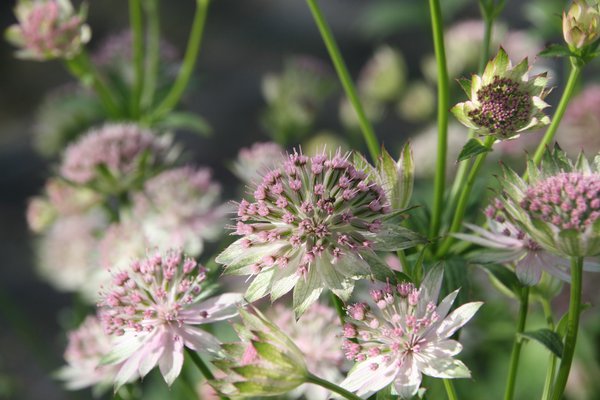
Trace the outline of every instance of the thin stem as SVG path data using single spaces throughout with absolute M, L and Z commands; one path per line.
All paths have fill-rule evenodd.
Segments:
M 158 5 L 158 0 L 147 0 L 143 2 L 146 15 L 147 25 L 147 55 L 145 67 L 143 90 L 141 102 L 142 109 L 149 109 L 152 105 L 154 98 L 158 76 L 160 57 L 160 21 Z
M 437 254 L 438 258 L 441 258 L 447 254 L 454 240 L 453 236 L 450 235 L 459 231 L 461 226 L 472 189 L 478 174 L 487 156 L 488 151 L 477 156 L 468 175 L 467 179 L 463 186 L 459 196 L 456 210 L 448 234 L 444 240 Z M 495 140 L 493 136 L 488 136 L 484 143 L 485 147 L 491 148 Z
M 185 348 L 186 352 L 203 375 L 207 380 L 214 380 L 214 376 L 206 364 L 197 353 L 187 347 Z
M 349 400 L 360 400 L 361 398 L 345 389 L 334 384 L 309 373 L 307 379 L 307 383 L 310 383 L 318 385 L 322 387 L 338 394 L 344 397 Z
M 118 118 L 122 115 L 120 108 L 114 100 L 112 92 L 106 85 L 102 79 L 86 53 L 82 51 L 74 57 L 65 61 L 68 70 L 78 79 L 79 79 L 82 85 L 87 87 L 91 86 L 98 96 L 105 110 L 110 117 L 114 119 Z
M 583 257 L 572 257 L 571 262 L 571 277 L 570 300 L 563 354 L 553 390 L 552 399 L 557 400 L 561 399 L 565 389 L 574 355 L 577 338 L 581 305 L 582 279 Z
M 183 62 L 175 82 L 164 100 L 158 105 L 153 114 L 154 119 L 159 119 L 176 107 L 189 83 L 191 77 L 198 57 L 202 40 L 210 0 L 196 0 L 197 6 L 191 31 L 186 51 Z
M 329 26 L 326 21 L 322 13 L 316 0 L 306 0 L 335 68 L 340 81 L 350 102 L 355 110 L 364 139 L 366 143 L 372 159 L 375 160 L 379 157 L 380 150 L 378 141 L 373 128 L 365 113 L 359 98 L 354 84 L 351 78 L 338 46 Z
M 482 45 L 482 51 L 481 56 L 479 62 L 479 66 L 478 70 L 480 74 L 484 71 L 486 65 L 489 60 L 490 54 L 491 41 L 493 30 L 493 26 L 494 18 L 484 17 L 484 37 Z
M 543 392 L 541 399 L 545 400 L 549 399 L 551 392 L 556 367 L 556 363 L 557 359 L 554 353 L 550 353 L 549 360 L 545 380 Z M 541 301 L 542 306 L 547 325 L 550 330 L 554 330 L 555 326 L 553 318 L 552 311 L 550 303 L 547 299 L 543 298 Z
M 505 391 L 504 400 L 513 400 L 516 383 L 516 380 L 522 344 L 522 338 L 518 335 L 524 331 L 525 327 L 529 302 L 529 287 L 525 286 L 522 290 L 520 305 L 517 323 L 517 327 L 510 360 L 508 377 Z
M 434 181 L 434 194 L 432 216 L 430 228 L 430 238 L 434 238 L 438 235 L 440 227 L 444 198 L 446 174 L 447 145 L 448 123 L 449 95 L 449 81 L 446 60 L 444 41 L 443 22 L 439 0 L 429 0 L 434 47 L 437 66 L 437 81 L 438 91 L 437 95 L 438 99 L 437 110 L 438 134 L 436 169 Z
M 131 29 L 132 41 L 132 58 L 134 70 L 134 79 L 130 101 L 130 106 L 131 116 L 138 119 L 140 110 L 140 102 L 143 89 L 144 76 L 143 59 L 144 54 L 143 43 L 143 33 L 142 10 L 141 0 L 129 0 L 129 17 Z
M 448 400 L 458 400 L 458 397 L 452 381 L 449 379 L 443 379 L 443 383 L 447 394 Z
M 536 166 L 539 164 L 547 147 L 552 141 L 559 126 L 568 104 L 571 97 L 577 84 L 578 78 L 582 68 L 572 64 L 568 80 L 557 108 L 554 114 L 552 121 L 534 154 L 533 160 Z

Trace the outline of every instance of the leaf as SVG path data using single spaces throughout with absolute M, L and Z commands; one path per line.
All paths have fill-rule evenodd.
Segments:
M 399 159 L 397 165 L 399 171 L 398 176 L 398 197 L 396 204 L 399 209 L 406 208 L 410 202 L 413 190 L 414 182 L 414 173 L 415 169 L 412 151 L 410 143 L 406 143 L 403 148 Z
M 471 79 L 465 78 L 459 78 L 458 77 L 457 82 L 466 94 L 468 96 L 472 95 L 471 94 L 472 83 Z
M 369 239 L 373 240 L 373 249 L 377 251 L 398 251 L 413 247 L 417 245 L 429 242 L 421 235 L 399 225 L 385 224 L 380 231 L 375 234 L 367 236 Z
M 549 329 L 538 329 L 540 330 L 518 333 L 518 336 L 524 339 L 533 340 L 541 344 L 558 357 L 561 358 L 563 353 L 563 343 L 561 337 L 555 332 Z
M 491 148 L 487 147 L 482 144 L 480 140 L 473 138 L 472 137 L 465 145 L 461 151 L 459 155 L 457 160 L 458 162 L 466 160 L 483 153 L 490 152 Z
M 469 274 L 468 263 L 462 259 L 451 259 L 446 261 L 443 269 L 444 275 L 443 283 L 441 293 L 441 299 L 456 290 L 460 289 L 457 300 L 454 304 L 453 308 L 466 303 L 469 299 L 469 291 L 470 283 L 468 278 Z
M 168 129 L 183 129 L 205 136 L 210 136 L 212 133 L 212 128 L 208 122 L 202 117 L 195 114 L 184 112 L 178 112 L 174 113 L 170 113 L 157 123 L 157 127 Z
M 569 57 L 574 55 L 567 46 L 559 44 L 551 44 L 545 49 L 540 52 L 538 56 L 545 57 Z

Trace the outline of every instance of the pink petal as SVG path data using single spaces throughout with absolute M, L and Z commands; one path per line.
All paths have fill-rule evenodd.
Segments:
M 186 347 L 198 352 L 219 353 L 221 342 L 213 335 L 200 329 L 189 326 L 188 325 L 178 331 L 182 338 Z
M 229 319 L 235 317 L 237 314 L 237 307 L 243 304 L 243 298 L 242 294 L 236 293 L 227 293 L 211 298 L 205 301 L 191 306 L 180 313 L 186 324 L 202 324 Z
M 171 386 L 174 381 L 179 375 L 182 369 L 184 356 L 183 353 L 183 342 L 182 338 L 174 335 L 165 343 L 164 351 L 162 356 L 159 360 L 159 368 L 167 384 Z

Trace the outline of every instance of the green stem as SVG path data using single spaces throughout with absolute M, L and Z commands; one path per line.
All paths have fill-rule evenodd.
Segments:
M 516 383 L 516 380 L 522 344 L 522 340 L 519 334 L 524 331 L 525 327 L 529 302 L 529 287 L 525 286 L 522 290 L 520 302 L 520 306 L 517 323 L 517 327 L 510 360 L 508 377 L 505 391 L 504 400 L 513 400 Z
M 379 144 L 372 126 L 365 113 L 362 105 L 357 94 L 357 91 L 342 57 L 338 46 L 334 38 L 330 28 L 323 15 L 316 0 L 306 0 L 336 70 L 337 74 L 346 94 L 356 113 L 363 136 L 371 156 L 374 161 L 378 158 L 380 153 Z
M 113 119 L 119 118 L 122 114 L 120 108 L 114 100 L 113 94 L 103 81 L 98 72 L 91 62 L 87 54 L 83 51 L 74 57 L 65 61 L 68 70 L 77 78 L 78 78 L 82 85 L 87 87 L 91 86 L 99 97 L 102 104 L 109 117 Z
M 145 67 L 143 90 L 141 101 L 141 107 L 145 110 L 149 109 L 152 105 L 154 98 L 158 76 L 160 57 L 160 21 L 158 5 L 158 0 L 145 0 L 144 5 L 147 22 L 147 55 Z
M 144 76 L 143 59 L 144 54 L 143 43 L 143 33 L 142 10 L 141 0 L 129 0 L 129 17 L 131 29 L 132 41 L 132 59 L 134 70 L 134 79 L 130 102 L 130 110 L 132 118 L 136 119 L 139 117 L 140 107 L 140 102 L 143 89 Z
M 202 40 L 210 0 L 196 0 L 197 6 L 192 27 L 183 62 L 175 82 L 164 100 L 158 105 L 153 114 L 155 120 L 159 119 L 171 111 L 176 107 L 189 83 L 191 77 L 198 57 Z
M 432 216 L 430 228 L 430 238 L 434 239 L 438 235 L 441 223 L 441 218 L 444 199 L 446 172 L 447 146 L 448 122 L 449 98 L 449 81 L 446 60 L 444 41 L 443 22 L 439 0 L 429 0 L 434 47 L 437 66 L 438 101 L 437 108 L 438 134 L 436 169 L 434 181 L 434 194 Z
M 214 380 L 214 376 L 206 364 L 197 353 L 190 349 L 186 347 L 185 350 L 188 355 L 207 380 Z
M 349 400 L 360 400 L 361 398 L 345 389 L 334 384 L 309 373 L 307 379 L 307 383 L 310 383 L 318 385 L 322 387 L 338 394 L 344 397 Z
M 491 41 L 493 30 L 493 26 L 494 18 L 484 17 L 484 37 L 482 45 L 482 51 L 479 63 L 479 67 L 478 70 L 480 74 L 484 71 L 486 65 L 489 60 L 490 54 Z
M 556 363 L 557 359 L 554 353 L 550 353 L 549 360 L 546 375 L 543 392 L 541 399 L 544 400 L 548 400 L 550 396 L 556 367 Z M 550 330 L 554 330 L 555 326 L 553 318 L 552 311 L 550 303 L 547 299 L 543 298 L 541 301 L 542 306 L 547 325 Z
M 488 151 L 477 156 L 468 175 L 466 182 L 462 186 L 462 190 L 459 195 L 456 210 L 448 234 L 442 243 L 440 248 L 437 254 L 438 258 L 444 257 L 450 249 L 454 239 L 451 234 L 459 231 L 461 226 L 472 189 L 478 174 L 486 159 Z M 495 139 L 493 136 L 488 136 L 484 143 L 485 147 L 491 148 Z
M 458 400 L 458 397 L 452 381 L 449 379 L 443 379 L 443 383 L 447 394 L 448 400 Z
M 583 257 L 572 257 L 571 262 L 571 277 L 570 300 L 567 324 L 567 328 L 565 337 L 563 354 L 553 390 L 552 399 L 557 400 L 561 399 L 565 389 L 574 355 L 577 338 L 581 305 L 582 279 Z
M 582 68 L 572 64 L 568 80 L 557 108 L 553 116 L 552 121 L 534 154 L 533 160 L 535 165 L 539 165 L 546 149 L 552 141 L 559 126 L 568 104 L 571 97 L 577 84 L 578 78 Z

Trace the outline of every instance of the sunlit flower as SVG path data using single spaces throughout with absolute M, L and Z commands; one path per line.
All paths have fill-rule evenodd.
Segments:
M 64 354 L 64 358 L 67 364 L 58 371 L 56 375 L 61 380 L 65 382 L 65 387 L 70 390 L 77 390 L 93 386 L 97 394 L 110 387 L 120 365 L 105 365 L 100 362 L 113 347 L 112 339 L 103 329 L 99 319 L 95 316 L 88 316 L 80 326 L 75 330 L 68 332 L 68 344 Z
M 572 163 L 562 151 L 554 150 L 543 159 L 540 168 L 534 167 L 531 163 L 528 167 L 529 183 L 526 182 L 510 169 L 505 168 L 502 202 L 507 218 L 522 230 L 543 248 L 557 255 L 565 257 L 581 257 L 600 255 L 600 172 L 596 164 L 590 165 L 582 153 L 576 163 Z
M 140 183 L 139 181 L 150 173 L 152 168 L 167 157 L 168 145 L 166 141 L 157 137 L 150 132 L 133 124 L 107 124 L 101 128 L 92 130 L 66 149 L 60 171 L 61 175 L 69 181 L 79 184 L 92 185 L 100 191 L 116 192 Z
M 85 24 L 86 8 L 82 7 L 79 13 L 75 12 L 70 0 L 19 0 L 14 11 L 19 23 L 8 28 L 6 35 L 9 41 L 20 48 L 16 55 L 21 58 L 31 59 L 40 61 L 57 58 L 71 58 L 81 51 L 82 46 L 89 41 L 91 34 L 89 26 Z
M 342 342 L 339 333 L 341 328 L 338 315 L 334 309 L 315 302 L 305 313 L 300 321 L 296 321 L 292 310 L 281 305 L 277 304 L 271 312 L 273 324 L 287 334 L 303 354 L 308 370 L 317 376 L 337 385 L 344 379 L 340 371 L 344 363 L 344 355 L 341 350 Z M 289 394 L 288 397 L 296 398 L 304 395 L 306 399 L 327 400 L 330 392 L 319 386 L 308 384 L 304 384 Z
M 579 50 L 595 42 L 600 36 L 600 5 L 597 0 L 585 1 L 587 0 L 573 0 L 571 6 L 567 12 L 563 12 L 563 34 L 565 41 L 572 50 Z
M 460 122 L 469 128 L 474 129 L 480 135 L 491 135 L 501 140 L 511 138 L 524 131 L 545 126 L 551 121 L 542 111 L 549 105 L 543 101 L 548 92 L 546 88 L 547 78 L 545 73 L 528 78 L 528 65 L 527 58 L 513 67 L 505 51 L 501 48 L 495 58 L 488 63 L 482 76 L 474 75 L 471 81 L 465 80 L 461 81 L 463 88 L 470 99 L 453 107 L 452 112 Z
M 405 248 L 412 245 L 398 236 L 399 223 L 392 224 L 389 218 L 399 216 L 392 212 L 383 188 L 349 161 L 350 154 L 335 153 L 332 157 L 322 154 L 310 157 L 295 152 L 288 156 L 283 166 L 268 172 L 256 187 L 251 201 L 243 200 L 239 203 L 236 234 L 244 237 L 230 245 L 215 261 L 226 265 L 225 273 L 239 275 L 255 275 L 245 297 L 251 302 L 270 293 L 273 301 L 293 289 L 294 311 L 300 316 L 319 296 L 327 287 L 343 299 L 348 299 L 354 287 L 354 281 L 371 274 L 373 268 L 386 265 L 373 253 L 377 249 Z
M 185 253 L 196 257 L 202 252 L 205 239 L 212 240 L 217 238 L 222 231 L 222 219 L 225 213 L 218 203 L 220 196 L 220 185 L 212 180 L 210 170 L 204 168 L 182 167 L 163 172 L 147 181 L 144 185 L 143 190 L 134 196 L 132 214 L 134 219 L 141 227 L 143 232 L 149 243 L 163 249 L 166 242 L 171 247 L 182 248 Z
M 242 148 L 239 152 L 236 160 L 232 168 L 233 173 L 241 180 L 245 183 L 253 183 L 261 179 L 264 173 L 276 165 L 282 162 L 285 154 L 283 148 L 276 143 L 272 142 L 258 142 L 247 148 Z
M 238 314 L 236 308 L 241 302 L 241 295 L 229 293 L 201 301 L 206 295 L 200 286 L 206 277 L 205 270 L 192 259 L 184 256 L 180 251 L 174 250 L 163 253 L 157 252 L 144 259 L 133 261 L 127 270 L 113 271 L 113 282 L 104 290 L 99 305 L 102 311 L 102 323 L 108 333 L 115 336 L 115 344 L 112 350 L 102 361 L 106 364 L 122 364 L 115 378 L 114 384 L 117 388 L 129 381 L 136 375 L 143 377 L 158 364 L 160 370 L 166 382 L 171 385 L 181 372 L 185 347 L 198 352 L 215 353 L 219 351 L 220 341 L 197 326 L 230 318 Z
M 346 357 L 357 362 L 341 386 L 363 398 L 367 398 L 391 383 L 401 399 L 409 399 L 415 395 L 420 386 L 423 374 L 446 379 L 470 377 L 470 371 L 462 362 L 453 358 L 462 348 L 460 343 L 449 338 L 460 328 L 469 321 L 483 303 L 477 302 L 464 304 L 449 314 L 450 307 L 458 294 L 458 290 L 451 293 L 436 306 L 437 299 L 442 281 L 442 267 L 435 267 L 426 276 L 419 289 L 409 283 L 402 283 L 395 286 L 388 284 L 382 289 L 371 290 L 371 297 L 376 306 L 373 310 L 365 303 L 358 303 L 348 307 L 349 322 L 344 326 L 343 332 L 346 339 L 344 346 Z

